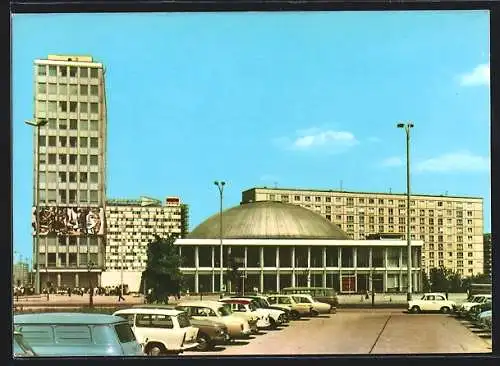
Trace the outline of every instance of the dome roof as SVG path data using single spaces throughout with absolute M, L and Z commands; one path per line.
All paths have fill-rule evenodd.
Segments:
M 260 201 L 242 204 L 223 211 L 222 218 L 223 238 L 228 239 L 266 238 L 273 239 L 288 239 L 292 238 L 303 239 L 336 239 L 343 240 L 348 239 L 348 235 L 339 227 L 320 215 L 306 208 L 297 205 L 275 201 Z M 215 239 L 220 237 L 220 214 L 218 213 L 207 219 L 195 228 L 186 238 L 191 239 Z

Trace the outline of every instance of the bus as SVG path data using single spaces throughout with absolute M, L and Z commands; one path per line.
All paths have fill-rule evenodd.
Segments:
M 283 288 L 281 292 L 286 295 L 299 294 L 309 294 L 316 300 L 320 302 L 328 303 L 334 307 L 338 307 L 338 301 L 337 294 L 333 288 L 321 287 L 286 287 L 288 288 Z

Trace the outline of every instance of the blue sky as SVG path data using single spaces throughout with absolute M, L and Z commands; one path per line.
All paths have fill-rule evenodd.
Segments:
M 338 189 L 342 180 L 343 190 L 406 192 L 404 131 L 395 127 L 400 120 L 412 120 L 412 189 L 414 193 L 482 196 L 485 200 L 485 231 L 490 231 L 490 157 L 489 14 L 485 11 L 430 12 L 350 12 L 86 14 L 18 15 L 13 16 L 13 229 L 14 249 L 25 257 L 31 257 L 30 212 L 32 201 L 32 130 L 22 122 L 33 115 L 33 60 L 52 54 L 90 54 L 107 68 L 108 132 L 107 196 L 113 198 L 138 198 L 142 195 L 160 198 L 176 194 L 190 206 L 190 229 L 218 210 L 218 192 L 213 180 L 226 180 L 224 208 L 239 205 L 242 190 L 257 186 Z

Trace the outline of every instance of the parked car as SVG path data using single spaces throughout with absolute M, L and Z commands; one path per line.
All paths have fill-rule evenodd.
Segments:
M 491 310 L 492 308 L 492 303 L 491 301 L 487 301 L 487 302 L 480 304 L 475 305 L 470 308 L 468 312 L 466 317 L 470 320 L 474 321 L 478 321 L 479 319 L 479 315 L 485 311 Z
M 492 298 L 491 294 L 480 294 L 482 295 L 478 295 L 470 296 L 467 300 L 467 301 L 463 303 L 458 306 L 456 306 L 456 310 L 455 312 L 458 317 L 465 317 L 472 306 L 481 304 L 491 300 Z
M 439 293 L 425 293 L 421 298 L 416 300 L 412 300 L 408 302 L 408 313 L 433 312 L 450 313 L 456 304 L 452 301 L 447 300 L 445 294 Z
M 141 346 L 137 341 L 133 331 L 127 321 L 120 317 L 111 315 L 90 313 L 63 313 L 47 313 L 19 314 L 14 316 L 14 324 L 15 330 L 21 333 L 37 355 L 54 357 L 65 356 L 144 356 Z
M 484 328 L 491 330 L 492 328 L 492 310 L 487 310 L 479 315 L 479 325 L 483 327 Z
M 293 294 L 295 295 L 291 295 L 294 300 L 299 303 L 308 303 L 312 304 L 313 309 L 312 310 L 313 315 L 324 314 L 328 314 L 332 312 L 332 310 L 333 306 L 330 304 L 321 302 L 314 300 L 312 296 L 307 294 Z
M 190 320 L 192 326 L 198 328 L 197 339 L 198 345 L 196 349 L 200 351 L 205 351 L 212 350 L 217 345 L 227 343 L 230 339 L 227 326 L 223 323 L 215 320 L 194 318 L 191 314 L 190 309 L 187 309 L 186 313 Z M 174 309 L 174 305 L 145 304 L 145 305 L 134 306 L 134 308 L 139 307 L 166 309 Z
M 270 304 L 274 306 L 284 306 L 290 309 L 290 313 L 291 319 L 298 319 L 302 316 L 308 316 L 312 315 L 313 306 L 309 303 L 299 303 L 294 300 L 291 295 L 284 295 L 275 294 L 267 296 L 267 299 Z
M 178 354 L 197 347 L 198 343 L 196 342 L 198 329 L 191 325 L 188 315 L 181 311 L 173 309 L 163 309 L 144 307 L 145 308 L 133 307 L 135 308 L 124 309 L 116 311 L 113 315 L 122 317 L 127 319 L 138 340 L 144 345 L 144 351 L 147 355 L 154 356 L 173 354 Z
M 284 312 L 283 319 L 283 323 L 285 324 L 289 322 L 290 320 L 290 308 L 285 306 L 281 307 L 282 306 L 276 305 L 274 306 L 269 303 L 266 296 L 262 295 L 254 295 L 256 296 L 252 296 L 248 297 L 251 298 L 257 301 L 262 308 L 279 310 Z
M 250 327 L 254 333 L 257 333 L 259 329 L 269 328 L 270 324 L 268 315 L 264 314 L 257 309 L 250 299 L 243 300 L 237 299 L 226 298 L 219 301 L 225 303 L 230 311 L 236 315 L 246 319 L 249 323 Z
M 311 295 L 314 300 L 320 302 L 326 303 L 331 305 L 332 309 L 338 307 L 338 299 L 336 291 L 332 288 L 324 287 L 288 287 L 282 289 L 282 293 L 291 295 L 292 294 L 307 294 Z
M 230 297 L 233 299 L 250 300 L 253 305 L 257 308 L 257 312 L 264 315 L 268 317 L 271 329 L 277 329 L 281 325 L 285 323 L 285 312 L 280 309 L 272 309 L 269 305 L 266 300 L 261 299 L 257 297 Z
M 34 357 L 38 356 L 20 332 L 14 331 L 12 342 L 13 342 L 13 356 L 16 357 Z
M 229 334 L 231 340 L 235 339 L 248 338 L 251 333 L 250 326 L 246 320 L 234 315 L 226 308 L 224 303 L 216 301 L 190 300 L 192 301 L 182 301 L 175 306 L 175 309 L 183 311 L 191 315 L 192 319 L 205 319 L 219 321 L 227 326 Z

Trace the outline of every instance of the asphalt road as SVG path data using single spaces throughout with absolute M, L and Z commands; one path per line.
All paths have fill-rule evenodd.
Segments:
M 417 354 L 456 353 L 491 353 L 491 340 L 482 338 L 466 325 L 449 315 L 435 314 L 407 314 L 399 310 L 378 309 L 374 310 L 352 310 L 342 310 L 335 314 L 291 322 L 290 325 L 279 330 L 267 330 L 258 335 L 252 336 L 252 339 L 239 341 L 231 345 L 220 346 L 218 350 L 207 352 L 186 352 L 182 355 L 208 356 L 239 355 L 274 355 L 349 354 Z

